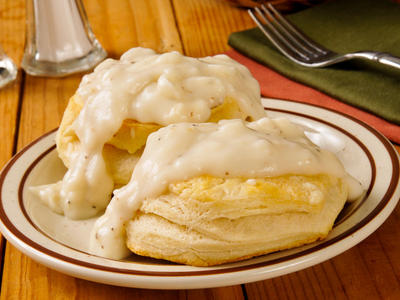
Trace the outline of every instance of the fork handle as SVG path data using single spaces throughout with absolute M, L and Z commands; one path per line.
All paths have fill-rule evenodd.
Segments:
M 400 58 L 387 53 L 379 53 L 376 58 L 377 62 L 396 68 L 400 69 Z
M 350 56 L 360 58 L 362 58 L 378 62 L 392 67 L 400 69 L 400 58 L 392 55 L 388 53 L 382 52 L 362 51 L 358 52 L 357 52 L 350 54 Z

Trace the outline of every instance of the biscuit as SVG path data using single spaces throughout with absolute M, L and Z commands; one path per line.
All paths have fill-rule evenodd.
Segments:
M 208 266 L 237 261 L 306 244 L 325 238 L 331 229 L 337 216 L 346 202 L 348 191 L 346 184 L 340 179 L 330 175 L 300 176 L 296 174 L 277 177 L 258 179 L 255 184 L 242 178 L 216 178 L 205 176 L 170 185 L 168 191 L 155 199 L 145 200 L 135 218 L 129 222 L 126 228 L 128 249 L 137 254 L 195 266 Z

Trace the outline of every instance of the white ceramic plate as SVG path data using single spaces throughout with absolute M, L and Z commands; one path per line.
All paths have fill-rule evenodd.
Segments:
M 400 196 L 399 179 L 399 161 L 397 152 L 383 136 L 370 127 L 351 117 L 315 106 L 281 100 L 263 99 L 269 117 L 286 117 L 310 129 L 305 132 L 313 142 L 336 153 L 349 173 L 358 179 L 366 189 L 366 197 L 347 205 L 339 216 L 333 229 L 326 240 L 298 248 L 274 253 L 240 262 L 213 267 L 191 267 L 135 256 L 123 261 L 110 260 L 88 254 L 87 247 L 88 235 L 94 220 L 78 221 L 71 221 L 52 212 L 35 198 L 29 190 L 30 186 L 54 182 L 62 178 L 65 170 L 55 151 L 54 132 L 50 132 L 29 145 L 14 157 L 3 169 L 0 179 L 0 228 L 5 237 L 21 251 L 35 260 L 49 267 L 76 277 L 109 284 L 133 287 L 160 289 L 173 289 L 204 288 L 237 284 L 266 279 L 302 269 L 324 261 L 350 248 L 365 238 L 380 226 L 393 210 Z

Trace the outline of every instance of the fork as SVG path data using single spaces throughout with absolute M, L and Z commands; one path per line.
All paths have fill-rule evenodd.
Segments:
M 400 68 L 400 58 L 384 52 L 362 51 L 344 54 L 339 54 L 324 47 L 312 40 L 287 20 L 269 3 L 267 5 L 261 4 L 261 9 L 257 7 L 247 10 L 250 16 L 268 39 L 288 58 L 296 63 L 306 67 L 324 67 L 345 61 L 357 58 L 375 61 L 396 68 Z

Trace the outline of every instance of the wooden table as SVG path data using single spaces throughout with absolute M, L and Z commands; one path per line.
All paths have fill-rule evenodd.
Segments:
M 42 266 L 24 255 L 3 239 L 1 241 L 2 256 L 1 299 L 166 299 L 325 299 L 400 299 L 400 208 L 398 205 L 393 214 L 377 231 L 359 245 L 332 259 L 299 272 L 264 281 L 229 287 L 208 289 L 169 291 L 147 290 L 109 286 L 70 277 Z M 85 6 L 94 32 L 111 57 L 118 57 L 129 48 L 136 46 L 150 47 L 160 52 L 177 50 L 187 55 L 197 57 L 216 54 L 227 50 L 227 36 L 233 31 L 253 27 L 252 22 L 245 11 L 229 5 L 221 0 L 101 0 L 85 0 Z M 4 165 L 17 151 L 42 134 L 58 126 L 67 102 L 79 84 L 82 74 L 56 79 L 31 77 L 20 71 L 17 81 L 0 91 L 0 168 Z M 25 33 L 25 0 L 0 0 L 0 43 L 11 58 L 19 65 L 23 52 Z

